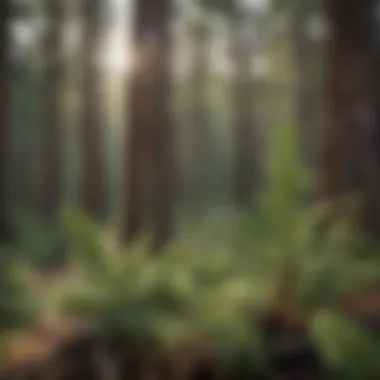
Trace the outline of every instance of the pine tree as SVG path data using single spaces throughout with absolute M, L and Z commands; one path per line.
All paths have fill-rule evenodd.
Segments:
M 83 52 L 83 114 L 82 137 L 82 173 L 81 177 L 82 183 L 81 189 L 82 193 L 82 201 L 84 209 L 90 216 L 97 218 L 104 216 L 105 210 L 105 187 L 104 158 L 102 154 L 102 138 L 101 133 L 102 121 L 100 83 L 101 74 L 98 68 L 98 63 L 96 59 L 96 53 L 99 40 L 100 26 L 100 5 L 103 3 L 99 0 L 85 0 L 83 4 L 84 31 Z
M 42 136 L 42 180 L 41 207 L 44 213 L 48 216 L 52 216 L 57 210 L 61 198 L 62 176 L 62 159 L 61 155 L 62 151 L 61 138 L 61 110 L 60 97 L 61 83 L 63 76 L 63 27 L 64 1 L 60 0 L 45 0 L 45 9 L 47 20 L 47 27 L 44 39 L 44 53 L 45 65 L 43 75 L 43 99 L 42 103 L 43 107 Z
M 147 225 L 144 220 L 145 206 L 149 205 L 151 209 L 150 215 L 154 232 L 154 249 L 162 247 L 168 240 L 172 232 L 173 226 L 174 198 L 174 169 L 173 128 L 170 116 L 170 88 L 171 76 L 170 57 L 171 53 L 170 20 L 172 1 L 168 0 L 153 2 L 149 0 L 140 0 L 135 2 L 136 11 L 135 15 L 134 40 L 136 63 L 132 75 L 130 107 L 130 130 L 126 147 L 128 167 L 128 175 L 126 179 L 127 198 L 126 207 L 126 218 L 124 232 L 126 240 L 131 241 L 137 237 Z
M 350 192 L 359 192 L 364 195 L 369 213 L 371 227 L 380 232 L 380 195 L 378 148 L 375 143 L 378 138 L 377 119 L 377 51 L 376 0 L 366 0 L 358 2 L 353 0 L 324 0 L 324 7 L 329 22 L 330 36 L 327 61 L 328 70 L 327 77 L 327 122 L 325 132 L 325 148 L 323 160 L 323 188 L 325 196 L 331 200 Z
M 9 128 L 9 85 L 8 81 L 9 77 L 9 40 L 8 25 L 10 17 L 11 5 L 11 0 L 3 0 L 0 5 L 0 106 L 1 104 L 0 113 L 0 243 L 7 241 L 9 237 L 9 214 L 7 198 L 7 181 L 8 175 L 7 171 L 8 167 L 8 151 L 10 143 Z

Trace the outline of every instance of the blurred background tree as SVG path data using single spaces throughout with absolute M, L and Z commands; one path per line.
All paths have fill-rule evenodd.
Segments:
M 61 142 L 62 124 L 62 84 L 64 77 L 63 41 L 65 9 L 63 1 L 47 0 L 43 4 L 43 12 L 45 28 L 43 30 L 43 55 L 44 61 L 43 66 L 42 99 L 42 151 L 41 149 L 42 157 L 42 173 L 41 177 L 42 181 L 42 187 L 40 195 L 40 204 L 44 214 L 48 217 L 54 217 L 62 199 L 62 146 Z
M 3 124 L 4 131 L 9 130 L 7 148 L 9 185 L 5 203 L 12 209 L 34 210 L 45 215 L 54 213 L 64 202 L 76 203 L 100 221 L 105 220 L 122 225 L 124 240 L 131 241 L 145 230 L 154 231 L 159 246 L 166 242 L 180 221 L 187 219 L 191 210 L 199 216 L 221 208 L 246 209 L 265 188 L 266 143 L 279 124 L 291 124 L 297 128 L 301 161 L 316 172 L 321 162 L 323 167 L 318 185 L 328 197 L 352 190 L 364 191 L 373 211 L 377 203 L 376 146 L 368 127 L 377 117 L 374 89 L 377 45 L 374 1 L 355 7 L 349 3 L 343 6 L 337 1 L 242 1 L 180 0 L 159 9 L 150 4 L 115 0 L 108 3 L 79 1 L 62 2 L 20 0 L 11 2 L 14 11 L 8 24 L 9 58 L 3 57 L 11 73 L 1 86 L 9 85 L 9 122 Z M 323 70 L 322 61 L 333 75 Z M 350 91 L 356 95 L 348 100 Z M 352 137 L 345 132 L 352 129 Z
M 102 2 L 97 0 L 84 0 L 82 6 L 82 15 L 84 24 L 83 31 L 83 46 L 82 50 L 83 74 L 83 105 L 82 110 L 83 114 L 82 139 L 82 162 L 81 185 L 83 208 L 90 215 L 100 220 L 106 216 L 106 179 L 104 153 L 104 118 L 102 92 L 103 74 L 97 59 L 98 53 L 98 46 L 102 36 L 102 13 L 103 11 Z
M 0 240 L 3 244 L 9 237 L 9 222 L 9 206 L 7 200 L 7 193 L 8 167 L 10 138 L 9 121 L 9 102 L 10 98 L 9 79 L 10 74 L 9 69 L 9 54 L 10 41 L 8 27 L 11 14 L 11 7 L 12 5 L 10 1 L 6 1 L 1 3 L 0 40 L 0 47 L 1 51 L 0 56 L 0 70 L 1 74 L 0 83 L 0 96 L 1 102 L 0 119 L 0 150 L 1 154 L 0 159 L 0 184 L 1 188 L 0 195 Z
M 171 1 L 167 0 L 158 4 L 143 0 L 136 3 L 136 10 L 134 30 L 134 49 L 130 114 L 131 121 L 130 126 L 131 134 L 126 151 L 130 152 L 128 157 L 129 167 L 129 175 L 126 188 L 127 192 L 125 238 L 132 241 L 142 230 L 147 225 L 152 227 L 154 235 L 154 249 L 159 248 L 166 243 L 173 230 L 174 184 L 175 175 L 173 140 L 173 126 L 170 115 L 170 103 L 171 65 L 170 66 L 171 44 L 170 22 L 172 7 Z M 147 224 L 144 223 L 147 203 L 150 207 Z
M 377 155 L 377 148 L 378 130 L 377 125 L 378 115 L 377 62 L 378 50 L 377 35 L 378 31 L 377 12 L 378 5 L 376 1 L 365 1 L 359 4 L 352 1 L 343 3 L 336 0 L 330 0 L 323 3 L 329 26 L 330 34 L 327 58 L 326 127 L 324 131 L 325 137 L 325 149 L 323 159 L 323 171 L 322 184 L 326 198 L 335 199 L 343 193 L 352 192 L 358 192 L 363 196 L 366 207 L 367 219 L 371 230 L 378 234 L 379 201 L 378 194 L 379 185 L 378 180 L 379 167 Z

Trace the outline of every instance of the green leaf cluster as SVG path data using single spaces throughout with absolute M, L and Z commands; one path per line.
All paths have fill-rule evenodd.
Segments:
M 163 348 L 170 348 L 192 340 L 194 336 L 200 336 L 211 341 L 225 354 L 246 348 L 258 347 L 258 338 L 254 319 L 247 311 L 247 307 L 251 302 L 251 290 L 254 285 L 250 277 L 241 275 L 232 251 L 219 249 L 203 251 L 196 241 L 178 240 L 160 257 L 152 257 L 149 253 L 147 239 L 142 240 L 131 249 L 108 247 L 100 229 L 79 211 L 66 209 L 63 214 L 63 220 L 71 240 L 73 252 L 72 258 L 74 273 L 68 284 L 56 294 L 61 312 L 85 318 L 93 322 L 103 330 L 116 332 L 131 338 L 159 345 Z
M 354 380 L 359 379 L 378 379 L 380 372 L 380 364 L 379 360 L 380 354 L 380 344 L 378 338 L 372 336 L 367 332 L 362 330 L 348 321 L 344 316 L 334 313 L 324 311 L 319 313 L 315 320 L 313 328 L 313 335 L 323 359 L 328 368 L 332 368 L 334 372 L 334 378 L 339 379 L 350 379 Z
M 67 283 L 57 290 L 56 301 L 60 313 L 83 317 L 94 323 L 103 331 L 110 331 L 165 348 L 177 347 L 197 335 L 209 340 L 227 357 L 250 351 L 254 363 L 264 363 L 256 318 L 273 306 L 273 297 L 277 289 L 285 281 L 299 307 L 308 312 L 332 308 L 341 297 L 351 291 L 374 284 L 380 277 L 376 245 L 367 245 L 366 250 L 371 251 L 370 259 L 358 258 L 357 251 L 363 249 L 363 237 L 356 232 L 349 220 L 338 220 L 328 228 L 321 230 L 321 225 L 332 209 L 327 205 L 313 204 L 309 199 L 312 180 L 300 165 L 297 154 L 297 142 L 292 128 L 284 126 L 275 135 L 269 161 L 267 191 L 254 204 L 251 213 L 243 216 L 239 223 L 232 217 L 229 229 L 235 233 L 217 233 L 202 226 L 196 234 L 179 237 L 159 258 L 149 254 L 149 239 L 144 238 L 131 248 L 119 247 L 104 236 L 104 231 L 78 210 L 65 208 L 62 217 L 71 245 L 73 274 Z M 229 242 L 228 236 L 235 237 Z

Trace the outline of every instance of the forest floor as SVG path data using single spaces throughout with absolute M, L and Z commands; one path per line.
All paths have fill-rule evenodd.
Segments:
M 16 338 L 12 340 L 12 345 L 5 360 L 4 373 L 0 375 L 1 380 L 29 379 L 48 380 L 75 380 L 74 376 L 66 377 L 61 374 L 51 374 L 52 362 L 55 369 L 68 365 L 59 362 L 64 360 L 62 354 L 74 342 L 78 347 L 73 350 L 74 355 L 69 360 L 71 366 L 76 367 L 82 359 L 82 365 L 88 365 L 89 359 L 82 355 L 89 355 L 93 347 L 89 346 L 86 353 L 79 352 L 82 336 L 86 336 L 89 327 L 79 321 L 66 319 L 62 320 L 46 315 L 39 324 L 32 329 L 21 334 Z M 337 306 L 337 310 L 349 316 L 352 320 L 380 336 L 380 288 L 375 288 L 368 291 L 350 295 Z M 280 352 L 281 357 L 276 359 L 279 363 L 283 361 L 288 352 L 293 352 L 301 361 L 312 360 L 308 377 L 301 377 L 305 375 L 304 368 L 302 370 L 304 375 L 294 375 L 283 378 L 292 380 L 301 379 L 320 379 L 324 378 L 321 374 L 316 363 L 317 359 L 309 359 L 314 356 L 307 353 L 310 348 L 304 345 L 305 339 L 295 333 L 276 330 L 273 341 L 276 347 L 272 347 L 273 352 Z M 64 280 L 70 279 L 71 273 L 69 268 L 57 271 L 41 274 L 31 284 L 38 293 L 42 294 Z M 168 377 L 157 377 L 157 379 L 176 380 L 182 380 L 186 378 L 172 375 Z M 210 374 L 205 377 L 190 376 L 185 379 L 217 379 Z M 230 379 L 241 379 L 253 377 L 237 377 L 233 375 Z M 284 341 L 285 336 L 285 350 L 280 343 Z M 46 363 L 50 363 L 48 376 Z M 137 380 L 146 378 L 138 376 L 133 378 Z M 83 368 L 78 372 L 83 377 Z M 111 377 L 106 380 L 117 380 Z M 275 375 L 269 378 L 276 378 Z M 21 373 L 23 377 L 18 377 Z

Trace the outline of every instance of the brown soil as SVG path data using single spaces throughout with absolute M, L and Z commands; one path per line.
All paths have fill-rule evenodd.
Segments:
M 211 347 L 204 342 L 194 343 L 165 356 L 149 348 L 139 347 L 128 340 L 110 336 L 106 339 L 93 331 L 80 331 L 73 326 L 72 334 L 62 334 L 52 330 L 49 337 L 46 331 L 44 337 L 38 337 L 32 334 L 23 338 L 14 345 L 10 356 L 0 375 L 1 380 L 29 379 L 38 380 L 90 380 L 94 379 L 120 380 L 124 379 L 145 380 L 153 378 L 159 380 L 231 380 L 258 379 L 262 378 L 244 368 L 237 368 L 229 373 L 220 374 L 220 367 Z M 104 376 L 99 376 L 102 372 Z
M 263 379 L 264 377 L 241 365 L 236 367 L 228 373 L 220 373 L 221 367 L 212 347 L 206 342 L 193 342 L 165 357 L 150 348 L 138 346 L 125 339 L 114 337 L 105 338 L 93 331 L 85 330 L 83 326 L 70 320 L 61 325 L 61 329 L 51 327 L 42 332 L 28 335 L 14 345 L 8 363 L 8 369 L 0 376 L 1 380 L 31 379 L 36 380 L 90 380 L 94 379 L 120 380 L 124 379 L 149 380 L 154 373 L 154 380 L 228 380 Z M 266 318 L 264 327 L 270 359 L 270 368 L 269 379 L 277 379 L 280 374 L 283 379 L 295 380 L 300 379 L 322 379 L 319 362 L 312 344 L 307 338 L 307 331 L 303 328 L 283 324 L 279 318 L 270 316 Z M 105 374 L 99 377 L 100 372 Z
M 0 380 L 93 380 L 120 380 L 124 379 L 147 380 L 153 377 L 158 380 L 228 380 L 263 379 L 256 373 L 252 373 L 242 366 L 236 368 L 228 374 L 220 374 L 220 368 L 212 347 L 204 342 L 196 341 L 166 357 L 146 347 L 139 347 L 126 339 L 111 337 L 104 338 L 77 320 L 53 321 L 38 327 L 12 344 L 9 356 L 3 361 L 0 373 Z M 311 380 L 319 380 L 325 378 L 313 343 L 308 336 L 307 318 L 294 310 L 282 309 L 263 317 L 262 328 L 269 358 L 268 379 Z M 352 294 L 338 305 L 337 309 L 358 323 L 380 333 L 380 289 L 378 288 Z M 47 276 L 38 283 L 43 288 L 56 280 L 56 276 Z M 69 273 L 62 273 L 63 278 Z M 103 376 L 98 375 L 103 372 Z

